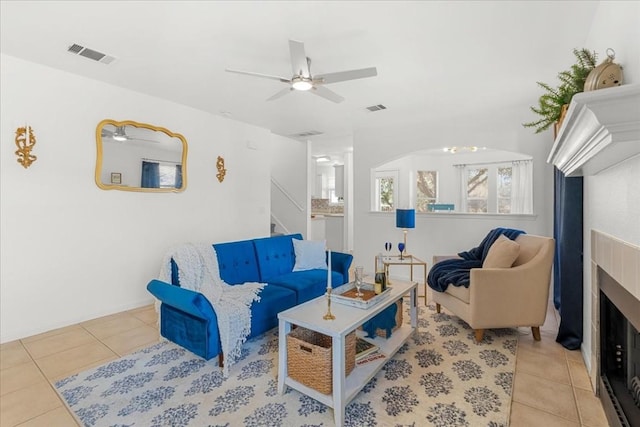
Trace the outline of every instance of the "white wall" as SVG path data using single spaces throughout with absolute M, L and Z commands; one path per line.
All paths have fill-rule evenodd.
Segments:
M 343 247 L 347 253 L 353 253 L 354 245 L 354 184 L 353 161 L 353 152 L 351 151 L 345 152 L 344 159 L 344 193 L 344 230 L 344 238 Z
M 591 370 L 591 356 L 591 271 L 590 267 L 591 251 L 590 230 L 595 229 L 636 245 L 640 245 L 640 192 L 638 185 L 640 181 L 640 157 L 636 156 L 610 169 L 593 176 L 584 177 L 584 225 L 583 276 L 584 288 L 583 343 L 581 348 L 587 365 Z M 640 83 L 640 2 L 613 1 L 611 2 L 600 2 L 585 46 L 597 52 L 601 61 L 606 58 L 605 50 L 612 47 L 616 53 L 615 62 L 624 66 L 624 84 Z
M 308 186 L 308 177 L 310 173 L 310 143 L 296 140 L 273 134 L 269 150 L 269 156 L 266 160 L 271 164 L 271 176 L 278 185 L 271 185 L 271 212 L 274 219 L 284 227 L 284 231 L 290 233 L 300 233 L 308 239 L 310 228 L 310 190 Z
M 491 229 L 497 227 L 507 227 L 523 229 L 530 234 L 552 236 L 553 184 L 553 168 L 545 162 L 552 143 L 551 132 L 536 135 L 529 129 L 523 128 L 521 124 L 530 119 L 529 105 L 512 106 L 506 105 L 504 110 L 467 117 L 456 117 L 446 122 L 427 122 L 394 127 L 368 129 L 357 132 L 354 139 L 355 246 L 354 263 L 364 265 L 367 271 L 372 271 L 374 255 L 384 250 L 384 241 L 392 241 L 395 245 L 402 240 L 402 231 L 395 228 L 395 213 L 370 213 L 370 169 L 418 150 L 441 148 L 445 146 L 461 146 L 474 145 L 520 153 L 532 157 L 534 164 L 534 215 L 489 215 L 449 214 L 443 213 L 417 214 L 416 228 L 408 231 L 408 251 L 431 264 L 432 255 L 455 253 L 475 247 Z M 394 274 L 400 277 L 408 277 L 408 272 L 404 274 L 399 270 Z M 401 176 L 401 184 L 410 182 L 408 177 L 403 181 Z M 483 96 L 480 92 L 472 96 Z M 399 206 L 405 203 L 400 199 Z
M 271 132 L 180 105 L 31 63 L 2 54 L 0 76 L 0 133 L 2 140 L 0 152 L 0 341 L 5 342 L 93 318 L 151 303 L 152 299 L 145 287 L 150 279 L 157 277 L 163 255 L 171 245 L 188 241 L 218 242 L 269 235 L 270 165 L 265 159 Z M 106 118 L 137 121 L 162 126 L 184 135 L 188 142 L 187 187 L 183 193 L 154 194 L 100 190 L 94 180 L 96 153 L 95 130 L 99 122 Z M 37 138 L 34 153 L 38 158 L 27 170 L 16 161 L 14 139 L 16 127 L 31 125 Z M 216 157 L 223 156 L 228 170 L 223 184 L 216 179 Z M 247 149 L 247 141 L 251 141 L 256 150 Z

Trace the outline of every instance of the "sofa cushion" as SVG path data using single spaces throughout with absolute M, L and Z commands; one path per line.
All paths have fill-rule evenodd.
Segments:
M 327 269 L 326 249 L 326 240 L 317 241 L 292 239 L 295 256 L 295 263 L 292 271 L 303 271 L 315 269 Z
M 324 294 L 326 290 L 327 276 L 327 270 L 314 269 L 301 272 L 293 272 L 272 278 L 268 283 L 288 288 L 296 292 L 297 298 L 297 305 Z M 343 279 L 342 275 L 338 272 L 332 271 L 332 284 L 336 286 L 340 285 Z
M 260 293 L 260 300 L 253 303 L 251 309 L 252 316 L 251 319 L 251 337 L 254 337 L 267 331 L 277 326 L 278 322 L 277 314 L 296 305 L 296 293 L 292 290 L 283 287 L 267 284 Z
M 272 237 L 255 239 L 253 241 L 260 274 L 260 282 L 269 283 L 271 278 L 292 272 L 295 259 L 295 255 L 292 242 L 293 237 L 302 240 L 301 234 L 295 234 L 291 235 L 277 236 Z
M 510 268 L 519 255 L 520 249 L 520 245 L 516 242 L 502 235 L 500 235 L 491 246 L 482 265 L 483 268 Z
M 462 301 L 467 304 L 471 303 L 470 302 L 470 291 L 469 287 L 463 286 L 456 286 L 450 285 L 452 286 L 448 286 L 444 293 L 446 293 Z
M 245 241 L 241 241 L 226 243 L 220 243 L 212 245 L 216 251 L 219 269 L 221 278 L 228 284 L 234 285 L 249 282 L 260 282 L 260 276 L 254 246 L 250 239 Z

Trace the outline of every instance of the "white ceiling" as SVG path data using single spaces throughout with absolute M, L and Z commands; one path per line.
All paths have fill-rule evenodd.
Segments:
M 316 146 L 326 146 L 329 152 L 343 146 L 357 129 L 463 116 L 508 105 L 521 106 L 534 104 L 541 93 L 535 81 L 554 82 L 558 71 L 568 68 L 574 61 L 572 50 L 583 46 L 599 2 L 567 1 L 354 1 L 297 1 L 215 1 L 0 1 L 0 48 L 3 53 L 180 103 L 263 127 L 285 136 L 313 130 L 324 135 L 310 138 Z M 316 74 L 376 66 L 379 76 L 327 85 L 331 89 L 347 99 L 338 105 L 310 93 L 294 92 L 274 101 L 265 100 L 286 86 L 281 82 L 224 72 L 228 68 L 291 77 L 288 39 L 303 41 L 312 63 L 312 72 Z M 66 52 L 73 42 L 117 58 L 109 66 Z M 371 113 L 364 108 L 379 103 L 388 109 Z

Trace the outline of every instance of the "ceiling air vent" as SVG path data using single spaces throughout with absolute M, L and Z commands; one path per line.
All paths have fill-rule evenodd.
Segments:
M 68 47 L 67 51 L 73 54 L 79 55 L 92 60 L 105 64 L 109 64 L 116 59 L 103 53 L 90 49 L 77 44 L 74 44 Z
M 291 137 L 296 138 L 303 138 L 320 135 L 324 132 L 314 131 L 316 130 L 310 130 L 312 131 L 308 131 L 295 134 L 291 135 Z
M 385 110 L 387 107 L 381 104 L 370 106 L 365 108 L 371 112 L 379 111 L 381 110 Z

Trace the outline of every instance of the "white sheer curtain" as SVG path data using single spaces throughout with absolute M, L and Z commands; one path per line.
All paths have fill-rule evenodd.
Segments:
M 459 198 L 457 212 L 467 212 L 467 193 L 468 189 L 467 176 L 467 170 L 465 164 L 461 164 L 457 165 L 454 165 L 457 169 L 459 180 Z
M 512 178 L 511 201 L 511 213 L 518 214 L 529 214 L 533 213 L 533 196 L 532 192 L 533 186 L 532 160 L 512 161 Z

